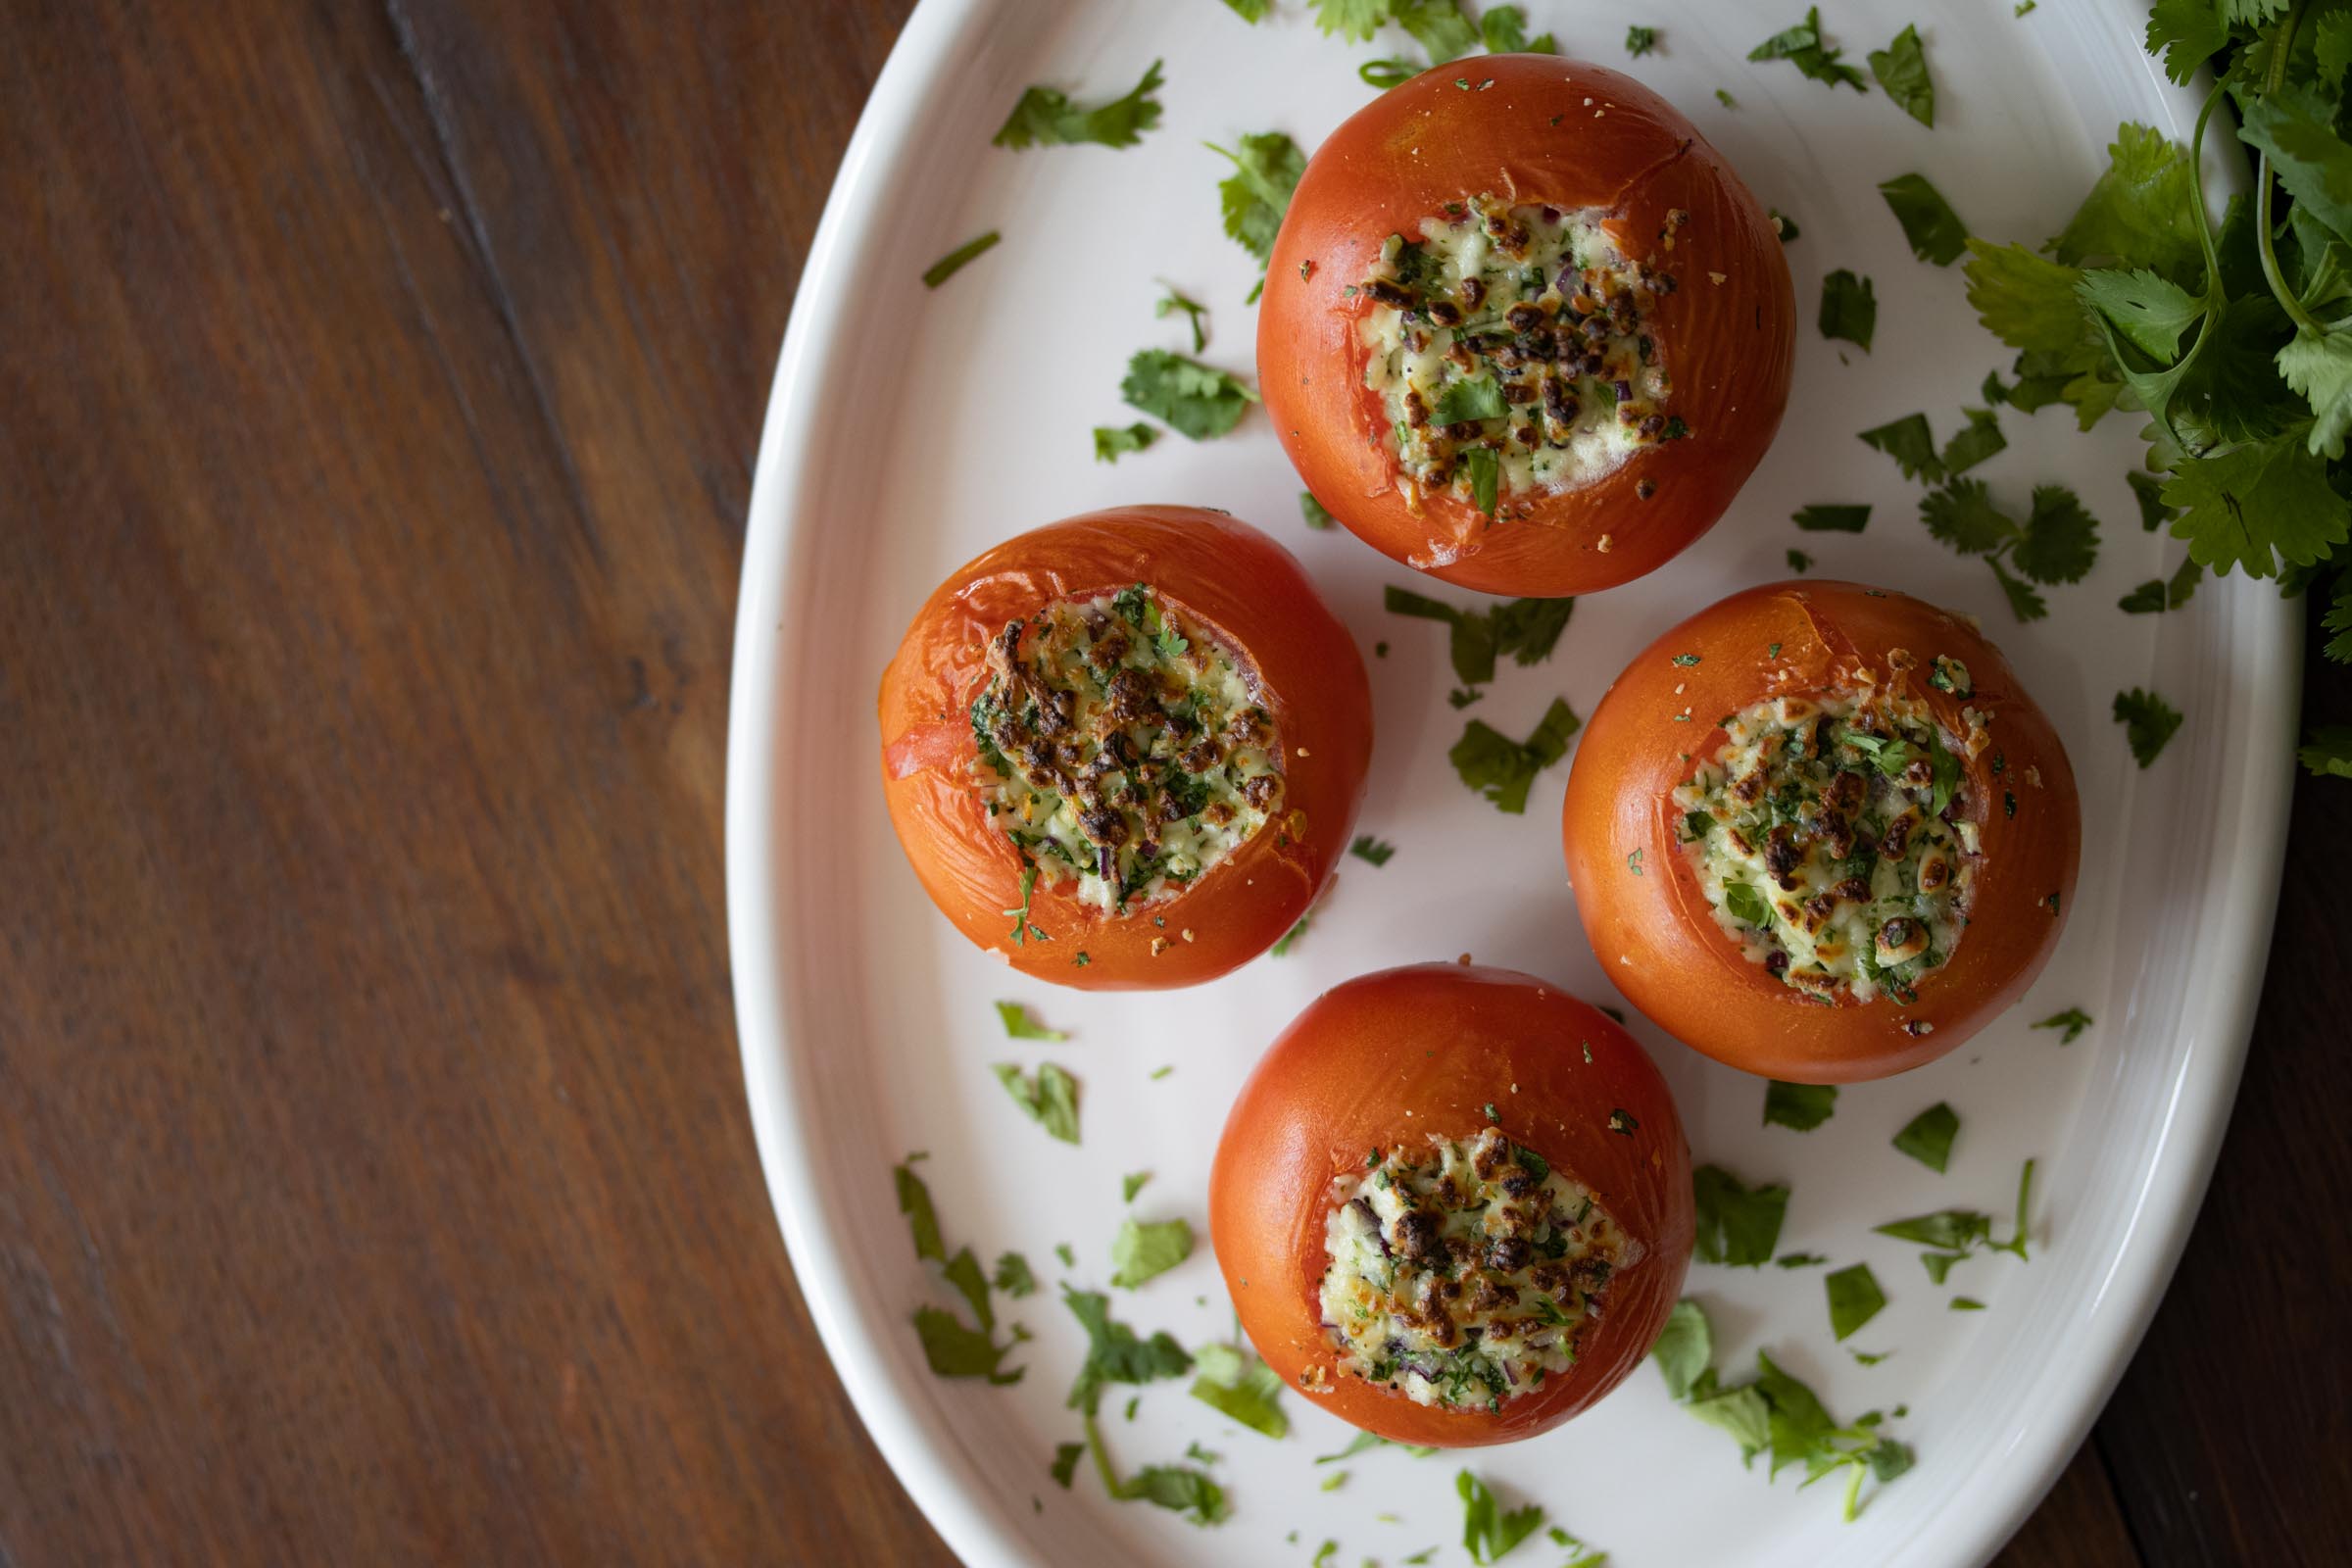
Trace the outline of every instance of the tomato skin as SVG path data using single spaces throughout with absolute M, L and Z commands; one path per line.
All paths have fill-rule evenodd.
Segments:
M 1402 1444 L 1469 1447 L 1529 1437 L 1566 1421 L 1612 1390 L 1644 1358 L 1678 1297 L 1690 1255 L 1694 1226 L 1690 1152 L 1669 1088 L 1640 1045 L 1602 1012 L 1539 978 L 1494 967 L 1433 962 L 1377 972 L 1341 984 L 1311 1004 L 1268 1049 L 1231 1109 L 1214 1160 L 1208 1197 L 1212 1245 L 1245 1330 L 1267 1364 L 1304 1397 L 1358 1427 Z M 1433 1132 L 1470 1137 L 1486 1129 L 1491 1102 L 1503 1132 L 1587 1185 L 1645 1253 L 1612 1275 L 1603 1314 L 1586 1334 L 1574 1367 L 1501 1409 L 1440 1409 L 1340 1372 L 1322 1325 L 1317 1288 L 1330 1259 L 1323 1241 L 1331 1181 L 1361 1166 L 1367 1151 Z M 1618 1110 L 1636 1124 L 1629 1133 L 1607 1128 Z M 1323 1379 L 1319 1390 L 1303 1381 L 1311 1368 Z
M 1758 586 L 1718 602 L 1665 634 L 1621 674 L 1582 733 L 1563 807 L 1563 838 L 1569 875 L 1590 943 L 1613 981 L 1636 1006 L 1684 1044 L 1747 1072 L 1797 1083 L 1846 1083 L 1901 1073 L 1952 1051 L 2019 998 L 2046 964 L 2072 906 L 2080 860 L 2081 816 L 2075 777 L 2057 734 L 1999 653 L 1970 621 L 1908 596 L 1837 581 L 1803 580 Z M 1815 695 L 1846 684 L 1866 668 L 1901 695 L 1924 702 L 1949 733 L 1966 734 L 1963 708 L 1988 716 L 1991 745 L 1977 759 L 1962 757 L 1966 795 L 1976 803 L 1982 847 L 1968 929 L 1949 961 L 1918 982 L 1916 1004 L 1812 1002 L 1746 959 L 1717 924 L 1678 841 L 1671 791 L 1727 739 L 1714 720 L 1776 695 Z M 1928 682 L 1936 654 L 1965 662 L 1974 690 L 1964 699 Z M 1889 678 L 1889 654 L 1908 651 L 1916 665 Z M 1905 1032 L 1910 1019 L 1931 1026 L 1924 1037 Z M 2012 793 L 2019 803 L 2014 817 L 2000 804 Z
M 1144 505 L 1086 514 L 1019 535 L 957 568 L 919 610 L 883 676 L 878 707 L 885 793 L 893 826 L 925 891 L 965 936 L 1032 977 L 1083 989 L 1158 989 L 1211 980 L 1263 952 L 1306 911 L 1345 847 L 1363 794 L 1372 741 L 1369 683 L 1359 652 L 1293 556 L 1262 532 L 1221 514 L 1195 508 Z M 1051 940 L 1010 941 L 1022 868 L 1015 847 L 990 820 L 967 773 L 977 755 L 968 707 L 988 677 L 982 659 L 986 640 L 1054 600 L 1112 593 L 1148 581 L 1186 614 L 1217 630 L 1254 664 L 1285 750 L 1284 813 L 1185 891 L 1122 918 L 1107 916 L 1038 882 L 1028 916 Z
M 1384 94 L 1348 120 L 1316 151 L 1293 198 L 1269 261 L 1257 344 L 1260 388 L 1282 443 L 1309 489 L 1354 534 L 1392 558 L 1459 586 L 1499 594 L 1552 596 L 1587 593 L 1641 577 L 1682 550 L 1716 522 L 1770 445 L 1787 403 L 1793 361 L 1796 308 L 1785 254 L 1766 211 L 1679 110 L 1630 77 L 1584 62 L 1522 54 L 1445 64 Z M 1562 209 L 1616 208 L 1609 231 L 1622 255 L 1662 265 L 1680 285 L 1654 302 L 1649 328 L 1674 385 L 1666 409 L 1689 424 L 1690 436 L 1646 447 L 1593 484 L 1532 501 L 1533 516 L 1497 523 L 1452 495 L 1428 496 L 1416 514 L 1396 485 L 1396 462 L 1379 398 L 1363 385 L 1367 354 L 1356 333 L 1371 300 L 1345 292 L 1369 275 L 1388 235 L 1411 234 L 1446 204 L 1486 192 Z M 1657 240 L 1675 208 L 1692 215 L 1666 253 Z

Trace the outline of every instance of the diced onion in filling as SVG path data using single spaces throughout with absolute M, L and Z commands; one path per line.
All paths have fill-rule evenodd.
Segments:
M 1574 1364 L 1581 1336 L 1602 1315 L 1612 1274 L 1638 1261 L 1642 1250 L 1581 1184 L 1491 1126 L 1466 1139 L 1432 1136 L 1419 1145 L 1368 1151 L 1363 1167 L 1335 1181 L 1325 1239 L 1330 1260 L 1318 1292 L 1322 1315 L 1343 1371 L 1385 1386 L 1423 1405 L 1493 1409 L 1531 1393 Z
M 1681 843 L 1721 928 L 1784 983 L 1822 1000 L 1914 1002 L 1921 977 L 1947 962 L 1964 937 L 1981 851 L 1976 803 L 1969 798 L 1962 760 L 1986 744 L 1984 720 L 1970 710 L 1971 735 L 1950 737 L 1922 702 L 1868 687 L 1824 698 L 1778 697 L 1730 717 L 1724 746 L 1674 792 Z M 1933 679 L 1966 696 L 1966 666 L 1938 657 Z
M 989 680 L 969 710 L 979 752 L 973 777 L 992 817 L 1049 888 L 1075 886 L 1078 899 L 1106 913 L 1129 913 L 1189 886 L 1279 815 L 1284 792 L 1279 734 L 1259 696 L 1257 675 L 1237 651 L 1140 583 L 1113 595 L 1050 604 L 1029 622 L 1010 621 L 988 649 Z
M 1356 286 L 1373 300 L 1357 330 L 1368 355 L 1364 383 L 1384 401 L 1403 492 L 1415 506 L 1429 493 L 1450 493 L 1500 518 L 1517 514 L 1513 498 L 1581 487 L 1618 467 L 1640 447 L 1689 433 L 1667 409 L 1670 376 L 1645 320 L 1657 298 L 1675 288 L 1673 275 L 1628 260 L 1608 236 L 1604 211 L 1511 206 L 1483 194 L 1422 221 L 1417 239 L 1392 234 L 1371 276 Z M 1678 210 L 1657 239 L 1667 253 L 1688 216 Z

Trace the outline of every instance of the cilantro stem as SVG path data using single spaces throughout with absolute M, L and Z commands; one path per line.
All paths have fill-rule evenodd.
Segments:
M 2258 155 L 2256 233 L 2264 276 L 2273 294 L 2300 330 L 2323 335 L 2328 328 L 2311 314 L 2285 280 L 2277 256 L 2272 221 L 2274 181 L 2268 150 Z M 2265 95 L 2282 87 L 2293 37 L 2309 0 L 2296 0 L 2275 33 L 2272 56 L 2266 72 Z
M 2210 312 L 2225 304 L 2217 243 L 2211 229 L 2202 174 L 2202 148 L 2210 119 L 2226 90 L 2224 82 L 2217 81 L 2205 101 L 2194 124 L 2188 155 L 2189 175 L 2192 187 L 2191 215 L 2195 222 L 2207 269 L 2206 306 Z

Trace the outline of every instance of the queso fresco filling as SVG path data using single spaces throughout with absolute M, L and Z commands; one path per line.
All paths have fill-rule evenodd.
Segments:
M 1381 1384 L 1425 1406 L 1498 1408 L 1571 1367 L 1586 1327 L 1602 1315 L 1612 1274 L 1638 1260 L 1639 1249 L 1581 1184 L 1491 1126 L 1466 1139 L 1438 1137 L 1367 1152 L 1361 1167 L 1335 1181 L 1325 1236 L 1329 1263 L 1318 1290 L 1322 1317 L 1343 1373 Z
M 1872 687 L 1824 697 L 1778 697 L 1726 719 L 1727 741 L 1674 792 L 1681 841 L 1719 924 L 1746 954 L 1790 987 L 1824 1000 L 1914 1002 L 1920 978 L 1947 961 L 1965 935 L 1980 848 L 1977 803 L 1968 799 L 1960 754 L 1974 755 L 1989 743 L 1983 717 L 1967 708 L 1968 735 L 1947 736 L 1925 704 Z M 1963 699 L 1971 693 L 1965 664 L 1937 657 L 1930 680 Z
M 1256 672 L 1215 634 L 1180 613 L 1150 585 L 1138 583 L 1113 595 L 1050 603 L 1029 621 L 1010 620 L 986 651 L 988 679 L 968 711 L 978 750 L 973 776 L 993 823 L 1007 835 L 1036 878 L 1106 913 L 1122 913 L 1172 895 L 1204 874 L 1280 812 L 1284 791 L 1279 735 L 1259 698 Z
M 1423 220 L 1417 236 L 1391 235 L 1371 275 L 1355 287 L 1372 301 L 1357 329 L 1368 354 L 1364 383 L 1384 401 L 1406 498 L 1448 492 L 1500 519 L 1518 514 L 1521 498 L 1579 487 L 1618 467 L 1640 447 L 1689 433 L 1668 411 L 1669 373 L 1645 320 L 1656 300 L 1676 288 L 1674 276 L 1626 260 L 1603 227 L 1607 212 L 1509 205 L 1482 194 Z M 1657 242 L 1669 254 L 1688 215 L 1677 209 Z

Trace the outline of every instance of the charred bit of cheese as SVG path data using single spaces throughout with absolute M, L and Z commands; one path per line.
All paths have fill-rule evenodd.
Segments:
M 1368 354 L 1364 383 L 1384 400 L 1403 494 L 1416 508 L 1426 494 L 1450 493 L 1504 520 L 1524 513 L 1526 496 L 1578 488 L 1620 466 L 1639 448 L 1690 433 L 1667 410 L 1671 384 L 1660 349 L 1645 321 L 1656 301 L 1676 288 L 1674 275 L 1625 258 L 1604 226 L 1609 212 L 1512 205 L 1482 194 L 1422 221 L 1418 238 L 1391 235 L 1371 275 L 1356 287 L 1372 301 L 1358 328 Z M 1676 209 L 1656 239 L 1667 250 L 1690 215 Z
M 1965 935 L 1981 850 L 1979 803 L 1970 798 L 1962 760 L 1989 745 L 1985 715 L 1965 709 L 1968 736 L 1949 736 L 1924 703 L 1870 686 L 1823 697 L 1780 696 L 1731 717 L 1724 746 L 1674 792 L 1679 838 L 1718 923 L 1751 960 L 1816 1001 L 1871 1003 L 1883 995 L 1908 1005 L 1922 977 L 1947 962 Z M 1937 681 L 1964 695 L 1971 689 L 1964 664 L 1938 657 L 1933 665 Z
M 1422 1405 L 1497 1410 L 1573 1366 L 1582 1337 L 1604 1313 L 1611 1277 L 1639 1260 L 1641 1250 L 1581 1184 L 1491 1126 L 1470 1137 L 1440 1137 L 1367 1152 L 1361 1167 L 1334 1181 L 1325 1238 L 1330 1261 L 1319 1287 L 1321 1314 L 1342 1373 L 1382 1385 Z
M 1239 652 L 1141 582 L 1114 595 L 1051 603 L 1028 621 L 1011 620 L 987 648 L 988 680 L 968 711 L 978 750 L 972 776 L 992 818 L 1049 888 L 1076 887 L 1079 900 L 1107 914 L 1125 914 L 1172 896 L 1204 875 L 1282 812 L 1281 737 L 1261 699 L 1258 676 Z

